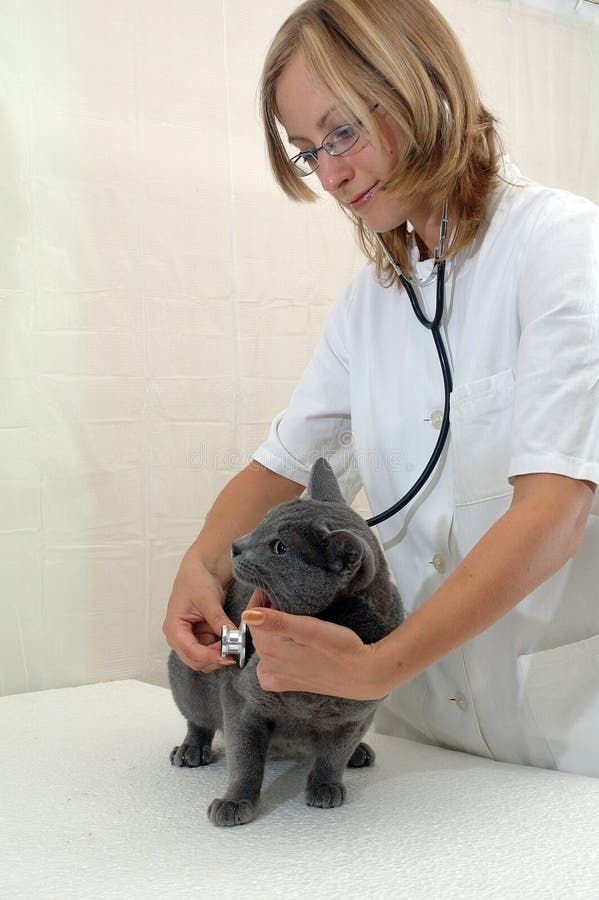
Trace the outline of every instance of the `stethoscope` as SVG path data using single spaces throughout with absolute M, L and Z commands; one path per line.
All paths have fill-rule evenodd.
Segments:
M 449 432 L 450 397 L 453 385 L 449 360 L 440 330 L 444 311 L 445 299 L 445 261 L 442 257 L 444 251 L 448 224 L 447 213 L 447 201 L 443 205 L 438 245 L 434 252 L 433 270 L 426 278 L 406 278 L 393 259 L 379 234 L 374 233 L 375 238 L 406 291 L 417 319 L 424 327 L 431 331 L 437 352 L 443 377 L 444 391 L 444 406 L 442 422 L 436 444 L 428 461 L 420 475 L 409 490 L 395 503 L 387 509 L 365 521 L 371 528 L 392 517 L 405 507 L 423 488 L 432 474 L 442 454 Z M 246 623 L 243 621 L 239 630 L 229 629 L 227 625 L 222 625 L 221 642 L 221 659 L 226 659 L 231 656 L 237 656 L 240 669 L 245 665 L 250 636 Z M 428 319 L 416 294 L 419 289 L 432 283 L 436 278 L 436 304 L 433 319 Z
M 392 517 L 410 503 L 423 488 L 435 469 L 445 446 L 449 432 L 450 398 L 453 385 L 449 360 L 440 330 L 445 306 L 445 261 L 442 257 L 444 251 L 448 225 L 447 210 L 447 202 L 443 203 L 439 239 L 434 255 L 433 269 L 425 279 L 406 277 L 397 266 L 379 234 L 373 233 L 384 254 L 399 278 L 409 298 L 417 320 L 431 332 L 437 352 L 442 373 L 444 388 L 444 405 L 442 422 L 438 438 L 432 453 L 421 474 L 408 491 L 395 503 L 387 509 L 365 521 L 371 528 Z M 436 302 L 435 313 L 432 319 L 428 318 L 423 310 L 416 291 L 436 280 Z

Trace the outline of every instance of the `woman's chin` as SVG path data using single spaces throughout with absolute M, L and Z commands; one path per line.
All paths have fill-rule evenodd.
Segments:
M 370 211 L 365 210 L 363 213 L 356 213 L 359 217 L 370 230 L 381 234 L 392 230 L 404 224 L 406 220 L 406 216 L 398 215 L 392 216 L 387 213 L 378 213 L 374 210 Z

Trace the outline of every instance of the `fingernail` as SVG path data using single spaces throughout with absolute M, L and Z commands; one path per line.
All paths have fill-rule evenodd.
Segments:
M 258 625 L 263 623 L 265 618 L 263 612 L 257 609 L 251 609 L 243 612 L 242 619 L 247 623 L 251 625 Z
M 222 666 L 228 666 L 235 665 L 237 664 L 235 660 L 229 659 L 225 659 L 223 660 L 219 660 L 219 664 Z

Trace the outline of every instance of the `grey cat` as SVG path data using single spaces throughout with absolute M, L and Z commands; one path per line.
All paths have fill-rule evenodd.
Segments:
M 268 749 L 291 756 L 308 753 L 313 761 L 305 789 L 306 804 L 323 808 L 339 806 L 346 795 L 342 780 L 344 767 L 369 765 L 375 759 L 371 747 L 359 741 L 371 723 L 378 701 L 356 701 L 303 692 L 270 693 L 261 689 L 256 674 L 257 654 L 252 652 L 244 668 L 229 666 L 208 674 L 192 671 L 172 651 L 169 660 L 169 678 L 174 699 L 188 723 L 186 738 L 170 753 L 173 766 L 201 766 L 212 762 L 212 740 L 217 729 L 224 730 L 230 784 L 223 799 L 212 800 L 207 813 L 214 825 L 229 826 L 247 823 L 256 816 Z M 262 589 L 261 604 L 290 613 L 312 616 L 352 628 L 366 644 L 378 641 L 404 621 L 403 606 L 378 543 L 363 519 L 345 503 L 329 463 L 319 458 L 312 468 L 307 496 L 273 508 L 254 531 L 234 542 L 232 549 L 234 577 L 226 591 L 225 610 L 234 623 L 238 623 L 255 588 Z

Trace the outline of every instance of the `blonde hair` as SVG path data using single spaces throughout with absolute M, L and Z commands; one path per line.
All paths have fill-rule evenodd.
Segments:
M 261 78 L 261 107 L 270 162 L 279 185 L 288 196 L 299 201 L 314 201 L 318 196 L 293 170 L 279 131 L 276 92 L 279 79 L 290 58 L 300 51 L 309 69 L 345 109 L 361 121 L 377 147 L 382 145 L 375 114 L 370 108 L 374 102 L 405 131 L 407 148 L 385 189 L 406 198 L 421 195 L 440 206 L 446 198 L 459 223 L 443 256 L 448 260 L 472 241 L 484 220 L 486 199 L 498 175 L 500 145 L 493 116 L 484 108 L 464 54 L 452 29 L 429 0 L 308 0 L 300 5 L 281 26 L 268 51 Z M 364 222 L 349 210 L 343 209 L 355 223 L 358 240 L 366 255 L 375 262 L 377 277 L 386 285 L 399 280 Z M 406 275 L 411 272 L 411 238 L 406 223 L 381 235 L 394 258 Z

